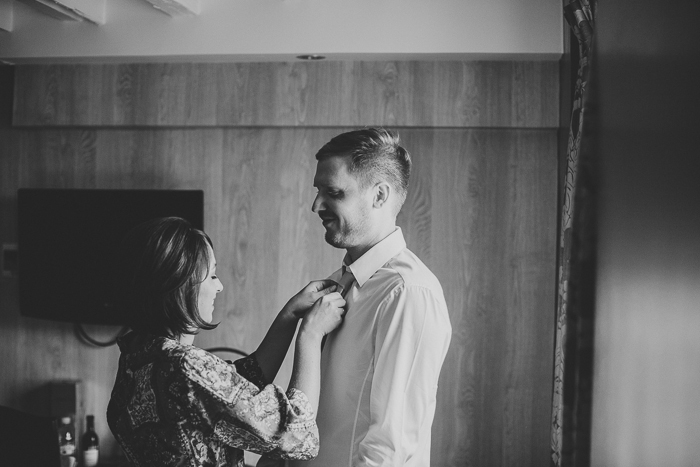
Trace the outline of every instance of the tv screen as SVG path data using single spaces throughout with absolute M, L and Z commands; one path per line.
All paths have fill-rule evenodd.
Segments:
M 177 216 L 189 220 L 195 228 L 203 229 L 203 190 L 120 190 L 98 189 L 18 189 L 18 213 L 19 297 L 20 313 L 24 316 L 77 323 L 125 325 L 122 311 L 117 309 L 110 297 L 110 282 L 115 253 L 124 235 L 137 224 L 156 217 Z

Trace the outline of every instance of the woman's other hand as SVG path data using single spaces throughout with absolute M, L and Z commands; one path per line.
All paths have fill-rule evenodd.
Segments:
M 299 333 L 310 334 L 321 338 L 339 327 L 342 322 L 345 311 L 345 301 L 339 292 L 332 292 L 323 296 L 315 302 L 304 318 Z
M 304 317 L 309 309 L 321 298 L 329 294 L 337 291 L 338 287 L 334 281 L 326 279 L 311 282 L 289 300 L 283 309 L 283 312 L 296 319 L 300 319 Z
M 324 337 L 339 326 L 342 322 L 345 311 L 345 301 L 339 292 L 330 292 L 317 299 L 311 308 L 303 318 L 297 337 L 294 365 L 289 387 L 298 389 L 306 395 L 314 412 L 318 410 L 320 387 L 320 377 L 321 349 Z

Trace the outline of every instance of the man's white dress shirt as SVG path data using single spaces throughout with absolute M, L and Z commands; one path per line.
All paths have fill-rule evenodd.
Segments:
M 291 466 L 302 467 L 385 466 L 430 467 L 431 430 L 435 409 L 438 378 L 451 339 L 451 326 L 441 285 L 431 271 L 407 248 L 401 229 L 397 229 L 348 267 L 356 278 L 346 298 L 348 311 L 340 328 L 328 335 L 322 354 L 320 403 L 317 420 L 320 436 L 320 452 L 316 459 L 306 462 L 291 462 Z M 331 279 L 339 280 L 342 269 L 332 274 Z

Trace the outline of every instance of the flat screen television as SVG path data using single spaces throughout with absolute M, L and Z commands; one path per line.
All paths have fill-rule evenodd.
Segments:
M 20 314 L 30 317 L 75 323 L 125 325 L 123 312 L 117 308 L 111 298 L 111 268 L 117 248 L 125 234 L 137 224 L 156 217 L 176 216 L 188 219 L 196 228 L 203 229 L 203 190 L 122 190 L 100 189 L 25 189 L 18 189 L 18 269 Z

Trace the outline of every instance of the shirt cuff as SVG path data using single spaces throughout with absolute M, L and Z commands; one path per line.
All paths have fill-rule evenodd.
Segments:
M 297 424 L 302 424 L 306 425 L 310 422 L 315 424 L 315 414 L 307 395 L 301 390 L 294 388 L 289 388 L 286 394 L 289 401 L 290 401 L 290 405 L 296 416 L 298 417 L 295 422 Z

